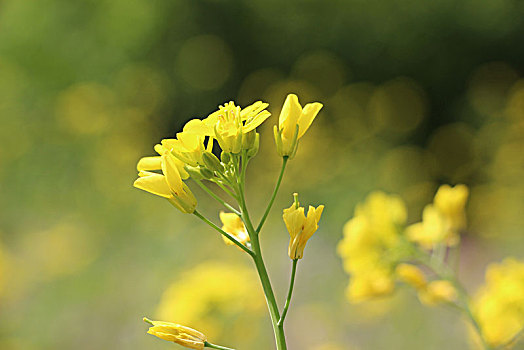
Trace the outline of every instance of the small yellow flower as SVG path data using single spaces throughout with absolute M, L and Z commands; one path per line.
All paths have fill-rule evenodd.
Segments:
M 304 249 L 307 242 L 318 228 L 318 223 L 324 208 L 324 206 L 320 205 L 316 208 L 309 206 L 307 217 L 304 213 L 304 207 L 300 207 L 297 199 L 298 194 L 294 193 L 295 201 L 291 206 L 283 211 L 283 219 L 291 238 L 288 250 L 289 257 L 294 260 L 302 258 Z
M 244 224 L 239 216 L 233 213 L 220 212 L 219 216 L 222 223 L 223 224 L 222 229 L 226 232 L 230 234 L 235 238 L 241 243 L 245 245 L 249 244 L 250 238 Z M 224 242 L 228 245 L 235 245 L 227 238 L 223 236 Z
M 450 303 L 456 301 L 457 297 L 457 292 L 455 288 L 452 283 L 446 280 L 438 280 L 430 282 L 425 289 L 419 291 L 419 300 L 424 304 L 429 306 L 433 306 L 442 303 Z
M 460 184 L 453 187 L 446 185 L 440 186 L 434 198 L 434 205 L 439 211 L 448 221 L 450 229 L 458 231 L 464 229 L 466 226 L 465 206 L 468 198 L 469 192 L 467 186 Z
M 310 126 L 323 105 L 317 102 L 306 104 L 303 109 L 299 102 L 298 97 L 294 94 L 289 94 L 286 99 L 282 108 L 279 118 L 279 125 L 274 127 L 275 141 L 277 145 L 277 150 L 280 156 L 293 157 L 296 152 L 298 141 L 305 133 Z
M 409 226 L 406 230 L 406 235 L 410 240 L 418 243 L 427 249 L 432 249 L 436 244 L 443 243 L 449 246 L 455 246 L 460 240 L 459 232 L 466 227 L 465 205 L 468 195 L 468 188 L 464 185 L 458 185 L 454 187 L 447 185 L 442 185 L 438 190 L 435 196 L 433 204 L 427 205 L 424 209 L 421 222 Z
M 427 282 L 424 273 L 416 266 L 411 264 L 401 263 L 396 268 L 395 272 L 398 279 L 402 281 L 418 290 L 422 290 L 427 286 Z
M 479 324 L 485 340 L 493 347 L 507 346 L 518 333 L 524 329 L 524 261 L 519 261 L 512 258 L 507 258 L 503 262 L 491 264 L 487 267 L 485 282 L 473 299 L 472 306 L 473 312 Z
M 190 349 L 197 349 L 199 350 L 204 349 L 207 339 L 205 335 L 198 331 L 191 328 L 180 325 L 174 323 L 158 321 L 152 321 L 144 317 L 144 321 L 152 325 L 149 329 L 147 333 L 164 340 L 173 342 Z
M 156 144 L 154 148 L 159 155 L 160 156 L 150 156 L 141 158 L 137 164 L 137 169 L 140 173 L 140 171 L 154 171 L 162 169 L 162 161 L 161 156 L 171 149 L 167 149 L 160 144 Z M 184 168 L 185 163 L 178 159 L 175 159 L 174 161 L 177 169 L 180 174 L 182 179 L 186 179 L 190 176 Z
M 395 267 L 398 262 L 397 257 L 401 243 L 400 231 L 406 220 L 407 214 L 405 205 L 400 197 L 390 195 L 377 191 L 368 195 L 364 203 L 361 203 L 356 207 L 354 217 L 345 224 L 343 231 L 344 236 L 338 245 L 338 253 L 343 260 L 344 269 L 350 276 L 350 280 L 346 295 L 351 302 L 360 302 L 374 297 L 387 295 L 394 291 Z
M 162 197 L 166 198 L 176 207 L 181 211 L 185 213 L 193 213 L 196 207 L 197 203 L 196 199 L 191 191 L 183 181 L 177 167 L 177 159 L 169 152 L 165 152 L 161 157 L 161 166 L 163 174 L 146 171 L 139 171 L 139 178 L 135 181 L 133 185 L 138 188 Z

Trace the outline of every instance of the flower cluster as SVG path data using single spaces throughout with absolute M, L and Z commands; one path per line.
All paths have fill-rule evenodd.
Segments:
M 292 260 L 291 281 L 284 309 L 280 311 L 262 258 L 259 235 L 277 194 L 287 162 L 296 154 L 299 142 L 312 123 L 323 105 L 317 102 L 301 106 L 296 95 L 289 94 L 280 113 L 278 126 L 273 127 L 277 152 L 282 158 L 282 167 L 275 188 L 260 222 L 255 226 L 250 217 L 245 198 L 246 169 L 250 159 L 256 155 L 259 149 L 260 137 L 255 129 L 271 116 L 266 109 L 269 104 L 258 101 L 249 106 L 242 108 L 229 101 L 204 119 L 193 119 L 187 122 L 175 138 L 163 140 L 153 148 L 159 155 L 141 158 L 137 165 L 139 177 L 134 183 L 135 187 L 165 198 L 183 213 L 193 214 L 221 234 L 227 245 L 235 245 L 253 259 L 259 276 L 268 306 L 275 335 L 278 350 L 286 349 L 284 332 L 282 326 L 290 304 L 298 260 L 303 257 L 305 245 L 317 229 L 324 206 L 310 207 L 306 216 L 304 208 L 299 206 L 297 195 L 292 206 L 283 210 L 283 219 L 291 238 L 287 252 Z M 196 330 L 176 324 L 146 320 L 152 324 L 149 333 L 192 349 L 202 349 L 206 347 L 221 349 L 227 348 L 208 343 L 205 336 Z M 219 216 L 222 226 L 216 225 L 197 210 L 197 200 L 185 182 L 188 178 L 192 180 L 210 196 L 226 208 L 228 212 L 221 211 Z M 212 274 L 197 280 L 196 286 L 190 290 L 184 289 L 192 299 L 204 292 L 217 290 L 226 282 L 236 293 L 229 292 L 219 300 L 244 292 L 250 286 L 242 281 L 241 286 L 233 287 L 231 276 L 227 276 L 229 281 L 219 277 L 221 273 L 214 270 Z M 204 181 L 214 182 L 223 192 L 224 196 L 218 196 Z M 176 290 L 170 293 L 177 296 L 169 299 L 167 310 L 172 309 L 171 299 L 178 302 L 182 299 Z M 214 155 L 216 141 L 220 149 L 220 156 Z M 250 301 L 243 311 L 257 304 Z M 202 317 L 192 309 L 192 313 L 202 322 Z M 212 288 L 211 284 L 214 280 L 218 282 L 217 288 Z M 171 312 L 167 311 L 166 318 L 171 318 Z M 176 313 L 175 317 L 182 318 L 181 313 Z M 205 310 L 200 302 L 200 310 Z M 216 307 L 214 300 L 209 301 Z M 232 198 L 236 203 L 230 204 Z M 235 303 L 240 306 L 238 299 Z
M 344 237 L 338 247 L 338 251 L 343 260 L 345 269 L 351 277 L 347 292 L 348 299 L 353 302 L 363 301 L 374 297 L 391 294 L 394 290 L 396 281 L 404 282 L 417 290 L 420 299 L 424 304 L 432 305 L 444 302 L 453 302 L 457 297 L 457 292 L 450 282 L 438 278 L 428 282 L 424 273 L 416 264 L 404 264 L 411 260 L 415 260 L 420 257 L 412 254 L 416 248 L 433 250 L 438 245 L 455 245 L 459 239 L 458 233 L 465 227 L 466 220 L 464 210 L 468 193 L 467 187 L 463 185 L 452 187 L 443 184 L 437 191 L 433 203 L 424 208 L 423 221 L 406 227 L 407 211 L 405 204 L 400 197 L 378 192 L 371 193 L 364 202 L 356 207 L 354 217 L 344 225 Z
M 520 261 L 510 258 L 506 258 L 503 262 L 492 264 L 487 268 L 485 285 L 480 288 L 473 301 L 473 311 L 477 319 L 485 339 L 491 346 L 496 347 L 511 343 L 520 333 L 524 331 L 524 261 Z

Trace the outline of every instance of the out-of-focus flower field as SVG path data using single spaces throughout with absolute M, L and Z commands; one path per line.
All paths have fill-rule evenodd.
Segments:
M 259 282 L 250 260 L 236 248 L 225 245 L 219 235 L 190 215 L 182 215 L 166 202 L 133 188 L 138 158 L 152 153 L 152 145 L 175 134 L 188 119 L 205 117 L 221 104 L 234 99 L 243 107 L 259 99 L 269 103 L 272 116 L 259 128 L 261 146 L 248 175 L 247 192 L 250 209 L 260 218 L 280 169 L 272 132 L 286 94 L 295 91 L 303 102 L 320 101 L 325 105 L 289 166 L 261 241 L 279 303 L 283 305 L 289 277 L 288 239 L 280 211 L 291 204 L 291 192 L 299 192 L 304 203 L 326 205 L 319 231 L 312 238 L 298 270 L 293 303 L 285 324 L 290 349 L 326 350 L 387 349 L 466 349 L 469 345 L 467 324 L 447 309 L 423 307 L 408 287 L 383 300 L 353 305 L 344 296 L 348 278 L 335 251 L 345 223 L 352 217 L 355 205 L 374 189 L 400 195 L 408 203 L 409 223 L 420 221 L 420 214 L 441 183 L 466 184 L 471 191 L 467 209 L 468 231 L 463 238 L 460 277 L 472 293 L 483 282 L 485 266 L 507 256 L 524 257 L 524 3 L 517 0 L 485 1 L 294 1 L 86 0 L 0 0 L 0 350 L 57 349 L 176 349 L 175 345 L 147 336 L 143 316 L 181 323 L 199 329 L 220 344 L 230 344 L 239 349 L 264 350 L 272 348 L 272 332 Z M 198 201 L 199 210 L 218 222 L 218 205 L 210 201 Z M 202 198 L 202 191 L 189 183 L 194 193 Z

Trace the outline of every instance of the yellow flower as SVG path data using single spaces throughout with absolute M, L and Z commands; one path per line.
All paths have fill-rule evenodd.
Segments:
M 353 302 L 359 302 L 377 296 L 389 294 L 394 291 L 394 270 L 398 260 L 399 248 L 401 244 L 400 229 L 405 223 L 407 214 L 404 202 L 397 196 L 391 196 L 381 192 L 372 192 L 366 199 L 364 203 L 357 205 L 354 217 L 344 225 L 344 236 L 338 246 L 338 254 L 342 257 L 345 271 L 351 275 L 347 293 L 348 299 Z
M 291 238 L 290 241 L 288 251 L 289 257 L 294 260 L 302 258 L 304 249 L 307 242 L 318 228 L 318 223 L 324 208 L 324 206 L 320 205 L 316 208 L 309 206 L 307 217 L 304 213 L 304 207 L 300 207 L 297 199 L 298 194 L 294 193 L 295 201 L 291 206 L 283 211 L 283 219 Z
M 305 133 L 310 126 L 323 105 L 317 102 L 306 104 L 303 109 L 295 94 L 289 94 L 286 99 L 282 108 L 279 118 L 279 125 L 274 127 L 275 141 L 277 145 L 277 151 L 281 157 L 293 157 L 296 152 L 298 141 Z
M 181 211 L 185 213 L 193 213 L 196 207 L 197 203 L 196 199 L 191 191 L 183 181 L 176 165 L 176 159 L 171 153 L 166 151 L 161 157 L 161 166 L 163 174 L 146 171 L 139 171 L 139 178 L 135 181 L 133 185 L 138 188 L 162 197 L 166 198 L 176 207 Z
M 460 184 L 453 187 L 446 185 L 440 186 L 434 198 L 434 204 L 438 211 L 447 219 L 450 229 L 457 231 L 464 229 L 466 226 L 465 206 L 468 198 L 469 192 L 467 186 Z
M 518 333 L 524 329 L 524 262 L 511 258 L 507 258 L 502 262 L 489 265 L 486 272 L 486 281 L 475 296 L 472 303 L 473 312 L 479 324 L 485 339 L 491 347 L 497 347 L 505 345 L 512 340 Z
M 236 339 L 241 343 L 238 348 L 249 348 L 249 343 L 261 336 L 258 330 L 249 325 L 259 324 L 264 315 L 265 306 L 263 290 L 257 285 L 257 273 L 248 266 L 241 264 L 224 263 L 223 261 L 214 260 L 204 262 L 189 268 L 183 268 L 183 273 L 177 275 L 173 283 L 169 284 L 163 294 L 155 314 L 158 319 L 176 319 L 179 323 L 191 325 L 205 333 L 209 339 L 214 339 L 226 334 L 242 334 L 241 339 Z
M 449 246 L 456 245 L 460 239 L 459 232 L 466 227 L 465 205 L 468 195 L 468 188 L 464 185 L 458 185 L 454 187 L 447 185 L 442 185 L 438 190 L 435 196 L 433 204 L 428 205 L 424 208 L 422 221 L 409 226 L 406 230 L 406 234 L 409 239 L 420 244 L 427 249 L 432 249 L 436 244 L 443 243 Z
M 137 164 L 137 171 L 154 171 L 162 169 L 162 162 L 161 155 L 171 150 L 166 148 L 160 144 L 156 144 L 154 148 L 159 155 L 160 156 L 150 156 L 141 158 Z M 175 159 L 174 162 L 177 169 L 182 179 L 186 179 L 190 176 L 184 168 L 185 163 L 178 159 Z M 164 140 L 161 141 L 164 142 Z
M 147 333 L 164 340 L 170 341 L 191 349 L 204 349 L 207 339 L 205 335 L 198 331 L 191 328 L 180 325 L 174 323 L 158 321 L 152 321 L 144 317 L 144 321 L 153 325 L 149 329 Z
M 438 280 L 430 282 L 425 289 L 420 290 L 418 295 L 421 302 L 429 306 L 433 306 L 442 303 L 448 303 L 456 301 L 457 297 L 457 292 L 455 288 L 452 283 L 446 280 Z
M 219 216 L 223 224 L 222 229 L 226 232 L 230 234 L 235 238 L 241 243 L 245 245 L 249 244 L 250 238 L 244 225 L 241 219 L 237 214 L 231 213 L 220 212 Z M 228 245 L 235 245 L 230 240 L 223 236 L 224 242 Z
M 418 290 L 424 289 L 428 285 L 424 273 L 416 266 L 411 264 L 401 263 L 396 268 L 395 272 L 398 279 L 413 287 Z
M 235 105 L 232 101 L 219 107 L 219 109 L 211 114 L 203 120 L 194 119 L 186 123 L 187 131 L 197 134 L 216 138 L 220 146 L 224 152 L 237 154 L 241 152 L 243 148 L 246 149 L 250 148 L 257 138 L 253 136 L 247 136 L 251 133 L 256 133 L 255 129 L 265 121 L 271 114 L 266 109 L 269 104 L 258 101 L 243 109 Z

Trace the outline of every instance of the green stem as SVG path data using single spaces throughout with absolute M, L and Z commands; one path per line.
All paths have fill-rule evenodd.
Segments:
M 457 280 L 453 271 L 443 262 L 437 263 L 427 254 L 419 249 L 415 248 L 417 259 L 432 270 L 439 277 L 437 278 L 448 280 L 454 286 L 457 291 L 459 301 L 456 305 L 462 312 L 463 314 L 470 322 L 474 327 L 478 335 L 484 350 L 492 350 L 492 348 L 483 337 L 482 330 L 471 309 L 470 304 L 470 299 L 467 291 L 461 283 Z
M 199 218 L 207 224 L 216 230 L 227 238 L 251 256 L 254 257 L 254 252 L 241 243 L 228 233 L 223 230 L 205 217 L 196 210 L 195 210 L 193 214 Z
M 240 212 L 222 199 L 212 191 L 199 180 L 193 180 L 196 182 L 199 187 L 200 187 L 212 197 L 217 201 L 220 203 L 229 210 L 238 215 L 240 215 Z
M 290 283 L 287 297 L 284 308 L 282 312 L 281 316 L 278 322 L 278 326 L 282 326 L 285 318 L 287 314 L 289 308 L 293 290 L 294 285 L 298 259 L 293 259 L 291 276 L 290 281 Z
M 254 254 L 252 255 L 262 286 L 265 296 L 273 328 L 277 350 L 287 350 L 286 341 L 283 326 L 278 324 L 280 317 L 278 306 L 276 300 L 262 255 L 259 239 L 256 231 L 251 221 L 246 204 L 244 193 L 245 179 L 245 170 L 240 172 L 240 177 L 238 183 L 238 192 L 240 200 L 239 203 L 241 211 L 241 217 L 245 225 L 251 240 L 251 244 Z
M 257 227 L 256 232 L 259 233 L 262 227 L 265 222 L 273 204 L 280 186 L 281 184 L 285 168 L 288 160 L 288 156 L 284 156 L 283 159 L 281 170 L 278 178 L 272 195 L 267 207 L 261 220 Z
M 233 198 L 238 201 L 238 197 L 225 186 L 220 182 L 218 181 L 214 181 L 221 189 Z
M 204 343 L 204 347 L 213 348 L 213 349 L 230 350 L 234 350 L 234 349 L 218 345 L 205 341 Z

